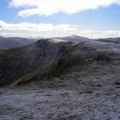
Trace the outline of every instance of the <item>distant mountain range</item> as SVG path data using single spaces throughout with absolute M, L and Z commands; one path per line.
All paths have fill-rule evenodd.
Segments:
M 22 38 L 16 37 L 4 37 L 0 36 L 0 49 L 3 49 L 1 48 L 6 49 L 7 49 L 19 47 L 27 45 L 35 42 L 37 40 L 35 39 Z
M 31 44 L 37 41 L 38 39 L 31 38 L 27 38 L 13 37 L 4 37 L 0 36 L 0 49 L 7 49 L 20 47 Z M 64 41 L 75 42 L 83 42 L 91 40 L 93 40 L 88 38 L 75 35 L 71 35 L 73 36 L 62 37 L 50 38 L 53 39 Z M 120 42 L 120 38 L 108 38 L 106 39 L 94 39 L 97 41 L 109 43 L 119 44 Z M 41 39 L 43 38 L 38 38 Z

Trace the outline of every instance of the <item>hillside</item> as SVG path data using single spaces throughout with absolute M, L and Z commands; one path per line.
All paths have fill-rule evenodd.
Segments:
M 18 37 L 4 37 L 0 36 L 0 49 L 7 49 L 19 47 L 23 46 L 34 43 L 36 40 L 37 39 L 20 38 Z
M 2 85 L 10 83 L 14 81 L 20 81 L 20 80 L 24 82 L 28 81 L 34 77 L 38 76 L 39 75 L 44 76 L 42 75 L 51 74 L 48 72 L 53 72 L 57 69 L 58 69 L 57 73 L 58 72 L 62 70 L 64 66 L 65 67 L 71 66 L 75 64 L 80 63 L 84 64 L 85 61 L 90 61 L 88 60 L 94 61 L 98 59 L 105 61 L 114 61 L 114 59 L 118 58 L 119 50 L 118 51 L 116 56 L 116 51 L 113 50 L 115 49 L 111 49 L 111 46 L 104 44 L 100 44 L 99 42 L 93 41 L 84 41 L 86 42 L 81 41 L 69 42 L 70 41 L 55 42 L 59 39 L 47 39 L 45 40 L 40 40 L 34 44 L 19 48 L 12 49 L 10 50 L 4 50 L 0 55 L 0 83 L 1 87 Z M 27 76 L 28 78 L 24 77 Z
M 95 40 L 85 39 L 87 40 L 79 39 L 77 37 L 77 41 L 71 38 L 71 40 L 60 38 L 54 38 L 50 39 L 44 39 L 40 40 L 33 44 L 18 48 L 7 50 L 0 50 L 0 109 L 1 120 L 15 120 L 19 119 L 32 120 L 90 120 L 105 120 L 109 119 L 114 120 L 119 120 L 120 104 L 120 44 L 116 44 Z

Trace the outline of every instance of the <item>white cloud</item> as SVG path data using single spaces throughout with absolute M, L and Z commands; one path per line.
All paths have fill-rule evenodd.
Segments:
M 104 7 L 108 6 L 112 4 L 120 4 L 120 0 L 10 0 L 11 2 L 10 1 L 10 6 L 16 7 L 20 7 L 21 9 L 18 13 L 19 16 L 25 17 L 35 15 L 40 15 L 40 16 L 44 15 L 46 16 L 61 12 L 67 14 L 72 14 L 83 11 L 91 9 L 96 9 L 100 7 Z
M 120 30 L 103 31 L 87 30 L 83 30 L 78 26 L 76 25 L 62 24 L 55 25 L 51 24 L 47 24 L 39 23 L 41 24 L 31 23 L 19 23 L 17 24 L 7 23 L 1 20 L 0 21 L 0 35 L 3 36 L 9 37 L 7 36 L 14 37 L 12 36 L 17 37 L 35 37 L 35 38 L 39 37 L 43 37 L 47 38 L 52 37 L 60 37 L 72 35 L 77 35 L 85 37 L 94 38 L 101 38 L 116 37 L 120 37 Z

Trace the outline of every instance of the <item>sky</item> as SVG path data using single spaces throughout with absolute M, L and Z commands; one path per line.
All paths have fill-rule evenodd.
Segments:
M 94 38 L 101 38 L 116 37 L 120 37 L 120 0 L 0 0 L 0 36 L 21 37 L 36 37 L 34 38 L 43 37 L 47 38 L 50 37 L 60 37 L 64 36 L 77 35 L 85 37 Z

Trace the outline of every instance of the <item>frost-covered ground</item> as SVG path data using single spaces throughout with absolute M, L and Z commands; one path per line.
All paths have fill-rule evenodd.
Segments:
M 94 63 L 93 64 L 89 64 L 82 67 L 78 65 L 73 67 L 63 75 L 49 80 L 42 80 L 39 82 L 35 82 L 21 86 L 0 88 L 0 120 L 120 120 L 120 66 L 116 64 L 114 65 L 108 64 L 102 65 Z

